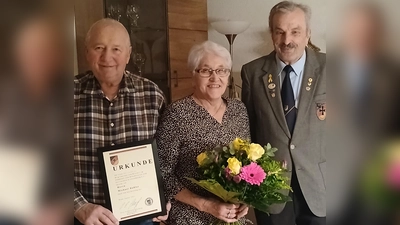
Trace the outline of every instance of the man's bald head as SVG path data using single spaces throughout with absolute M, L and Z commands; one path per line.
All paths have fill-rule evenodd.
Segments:
M 99 20 L 92 25 L 87 33 L 85 40 L 85 45 L 88 46 L 93 36 L 96 35 L 103 30 L 108 27 L 112 28 L 119 31 L 123 36 L 124 41 L 126 38 L 126 44 L 131 47 L 131 44 L 128 31 L 126 29 L 121 23 L 116 20 L 108 18 L 104 18 Z
M 124 26 L 116 20 L 108 19 L 101 19 L 92 25 L 92 26 L 88 32 L 86 39 L 86 46 L 87 52 L 86 57 L 89 64 L 90 68 L 97 79 L 101 83 L 105 83 L 108 85 L 113 85 L 118 86 L 123 76 L 126 66 L 129 62 L 131 51 L 130 38 L 128 33 Z

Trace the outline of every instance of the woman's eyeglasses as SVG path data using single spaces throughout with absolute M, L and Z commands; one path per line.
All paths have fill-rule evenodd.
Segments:
M 219 76 L 221 77 L 225 77 L 229 75 L 231 71 L 230 69 L 223 68 L 219 68 L 214 70 L 209 68 L 200 68 L 202 69 L 197 69 L 194 71 L 200 75 L 200 77 L 204 77 L 206 78 L 211 77 L 214 72 Z

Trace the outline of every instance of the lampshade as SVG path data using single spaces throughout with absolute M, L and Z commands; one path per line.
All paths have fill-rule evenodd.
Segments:
M 243 32 L 249 27 L 250 23 L 245 21 L 219 21 L 215 22 L 212 22 L 211 25 L 217 32 L 224 34 L 238 34 Z

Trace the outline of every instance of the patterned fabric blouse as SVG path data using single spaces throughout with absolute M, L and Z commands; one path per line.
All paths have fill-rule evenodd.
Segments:
M 185 188 L 196 194 L 208 198 L 213 196 L 189 181 L 184 177 L 191 177 L 197 179 L 201 178 L 197 172 L 197 164 L 196 159 L 197 155 L 206 150 L 214 148 L 217 144 L 226 144 L 238 137 L 250 140 L 249 123 L 246 108 L 242 102 L 234 99 L 224 99 L 227 105 L 221 124 L 210 115 L 206 109 L 196 103 L 191 96 L 189 96 L 169 105 L 162 116 L 156 135 L 161 165 L 161 170 L 163 174 L 166 198 L 172 202 L 172 207 L 168 221 L 168 225 L 181 225 L 185 224 L 196 225 L 207 225 L 216 220 L 212 215 L 202 212 L 191 206 L 180 202 L 173 199 L 176 194 Z

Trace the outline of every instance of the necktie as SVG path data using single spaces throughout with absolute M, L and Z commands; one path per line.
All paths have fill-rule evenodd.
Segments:
M 297 113 L 297 109 L 295 107 L 295 102 L 293 90 L 291 83 L 290 77 L 290 73 L 291 71 L 292 73 L 293 69 L 290 65 L 288 65 L 282 70 L 285 71 L 285 77 L 283 81 L 281 93 L 283 109 L 284 111 L 285 117 L 290 133 L 293 134 L 293 132 L 296 120 Z

